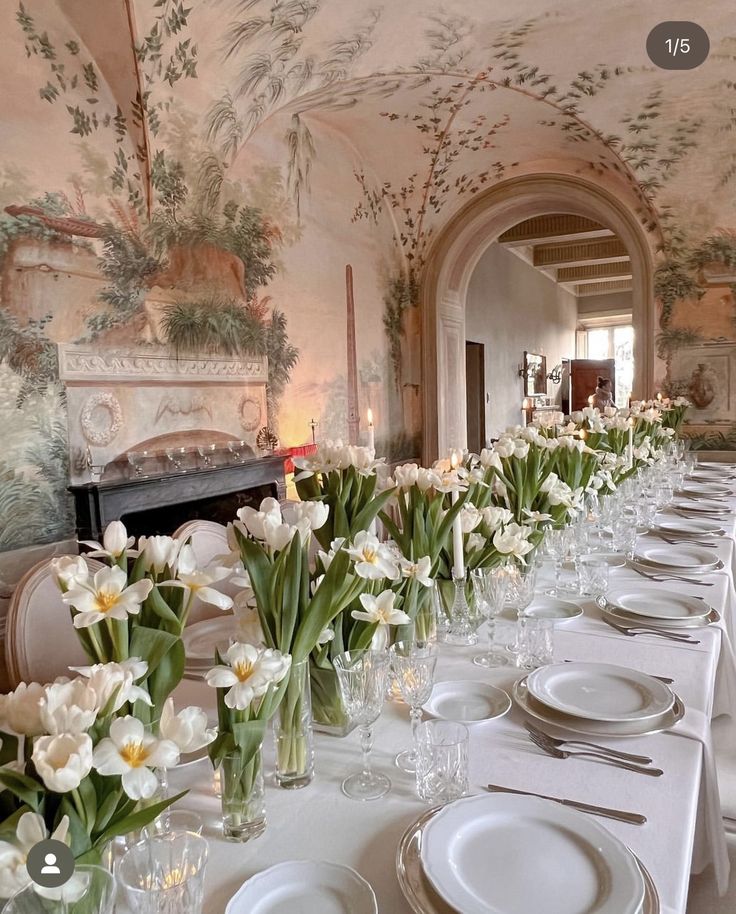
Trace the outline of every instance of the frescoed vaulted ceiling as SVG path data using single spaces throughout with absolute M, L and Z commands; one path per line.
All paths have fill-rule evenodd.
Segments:
M 208 348 L 255 345 L 268 350 L 274 373 L 268 417 L 289 444 L 304 441 L 309 416 L 316 415 L 325 434 L 343 434 L 350 400 L 370 401 L 383 420 L 385 452 L 396 457 L 416 454 L 421 431 L 418 357 L 409 344 L 418 334 L 417 290 L 433 240 L 464 204 L 497 182 L 525 173 L 566 172 L 602 183 L 627 202 L 646 228 L 657 257 L 660 383 L 677 393 L 686 391 L 708 345 L 736 343 L 732 282 L 736 282 L 736 28 L 728 5 L 716 0 L 619 0 L 604 4 L 581 0 L 442 0 L 187 0 L 8 0 L 2 10 L 0 207 L 0 253 L 3 275 L 0 370 L 11 372 L 23 389 L 60 397 L 48 410 L 65 424 L 52 344 L 85 340 L 101 346 L 183 344 Z M 662 71 L 646 57 L 646 36 L 654 25 L 666 19 L 695 20 L 709 33 L 712 48 L 705 64 L 692 71 Z M 736 419 L 729 397 L 705 406 L 696 431 L 709 447 L 736 447 Z M 346 394 L 345 266 L 354 272 L 360 391 Z M 15 421 L 24 431 L 7 462 L 15 480 L 47 464 L 27 454 L 28 414 Z M 52 252 L 74 280 L 46 287 L 38 275 Z M 220 324 L 203 330 L 202 294 L 216 295 Z M 24 256 L 34 271 L 33 293 L 17 281 Z M 241 337 L 227 338 L 232 317 Z

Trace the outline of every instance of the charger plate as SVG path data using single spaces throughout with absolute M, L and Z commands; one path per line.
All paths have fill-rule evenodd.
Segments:
M 512 696 L 517 705 L 528 715 L 546 724 L 564 731 L 588 735 L 618 738 L 646 735 L 668 730 L 684 716 L 685 708 L 680 698 L 675 694 L 675 701 L 671 708 L 658 718 L 642 721 L 620 723 L 600 722 L 585 720 L 557 713 L 538 702 L 529 693 L 526 683 L 526 676 L 515 682 L 512 688 Z
M 719 556 L 707 548 L 686 544 L 679 544 L 675 547 L 659 542 L 655 543 L 649 542 L 644 542 L 639 544 L 634 560 L 640 564 L 670 570 L 674 569 L 683 573 L 706 571 L 713 570 L 719 561 Z
M 663 589 L 657 588 L 618 590 L 607 595 L 607 609 L 630 617 L 660 622 L 662 625 L 672 622 L 695 621 L 702 624 L 704 619 L 712 613 L 712 607 L 697 597 L 667 589 Z
M 414 914 L 460 914 L 456 910 L 446 903 L 434 889 L 423 871 L 421 860 L 421 848 L 424 830 L 431 818 L 443 807 L 439 806 L 422 813 L 405 831 L 398 845 L 396 857 L 396 868 L 399 885 L 404 896 Z M 644 882 L 644 897 L 639 914 L 660 914 L 661 909 L 657 891 L 650 874 L 638 858 L 634 855 Z
M 613 621 L 621 625 L 632 627 L 644 627 L 666 631 L 670 630 L 691 629 L 699 629 L 720 621 L 721 617 L 717 610 L 711 609 L 705 616 L 695 617 L 685 617 L 677 619 L 666 619 L 636 615 L 611 604 L 600 610 L 603 618 L 609 617 Z

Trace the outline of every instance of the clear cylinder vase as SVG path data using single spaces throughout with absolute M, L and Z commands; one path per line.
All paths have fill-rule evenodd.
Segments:
M 339 687 L 335 670 L 331 663 L 325 667 L 320 666 L 313 662 L 310 666 L 310 676 L 313 730 L 331 736 L 342 737 L 347 736 L 356 726 L 355 722 L 348 714 Z
M 226 840 L 237 842 L 245 842 L 261 835 L 266 828 L 265 799 L 265 788 L 263 775 L 262 752 L 260 747 L 253 757 L 244 764 L 241 753 L 237 752 L 224 757 L 220 767 L 222 792 L 221 796 L 223 827 L 223 835 Z
M 305 660 L 291 666 L 288 683 L 281 703 L 273 721 L 273 727 L 276 749 L 276 780 L 280 787 L 287 789 L 298 789 L 306 786 L 312 781 L 314 774 L 314 754 L 309 659 Z

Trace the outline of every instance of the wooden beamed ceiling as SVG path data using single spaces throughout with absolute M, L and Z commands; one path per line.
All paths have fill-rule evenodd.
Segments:
M 532 218 L 518 224 L 500 236 L 499 243 L 511 250 L 530 264 L 544 272 L 577 296 L 599 295 L 611 292 L 630 291 L 632 287 L 631 263 L 627 250 L 619 238 L 608 228 L 590 219 L 568 214 L 554 214 Z

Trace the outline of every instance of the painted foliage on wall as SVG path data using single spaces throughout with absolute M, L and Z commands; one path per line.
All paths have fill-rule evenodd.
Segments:
M 364 4 L 351 0 L 102 0 L 92 15 L 81 0 L 25 0 L 3 9 L 2 105 L 0 373 L 3 377 L 0 418 L 12 431 L 0 458 L 0 549 L 59 538 L 73 528 L 65 486 L 76 460 L 57 361 L 57 343 L 172 354 L 269 357 L 268 417 L 286 445 L 305 442 L 314 417 L 318 435 L 347 435 L 349 411 L 371 406 L 378 417 L 378 449 L 392 458 L 416 456 L 421 445 L 420 285 L 435 240 L 464 203 L 498 181 L 529 172 L 566 171 L 607 185 L 637 212 L 657 252 L 659 386 L 695 400 L 694 431 L 706 446 L 736 447 L 736 326 L 733 321 L 736 214 L 731 192 L 736 175 L 732 70 L 735 44 L 728 17 L 718 4 L 698 5 L 698 18 L 711 35 L 711 57 L 691 73 L 661 72 L 645 56 L 648 29 L 669 15 L 664 0 L 642 7 L 631 0 L 597 11 L 594 23 L 581 0 L 533 0 L 523 20 L 509 21 L 506 5 L 485 0 Z M 358 404 L 347 383 L 345 264 L 355 275 Z

